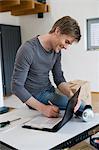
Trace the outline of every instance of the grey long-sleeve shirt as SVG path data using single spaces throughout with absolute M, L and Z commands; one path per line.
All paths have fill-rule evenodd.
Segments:
M 12 92 L 20 99 L 24 102 L 28 100 L 31 96 L 34 96 L 43 90 L 51 86 L 51 83 L 49 77 L 49 72 L 52 71 L 54 81 L 57 86 L 62 82 L 65 82 L 65 77 L 64 79 L 63 73 L 61 69 L 61 52 L 57 53 L 53 52 L 55 51 L 48 52 L 43 48 L 39 41 L 38 37 L 36 37 L 28 41 L 23 45 L 20 47 L 18 51 L 16 56 L 13 74 L 12 79 Z

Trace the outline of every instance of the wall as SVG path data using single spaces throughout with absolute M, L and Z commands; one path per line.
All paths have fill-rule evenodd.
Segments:
M 82 38 L 80 42 L 77 44 L 75 44 L 68 49 L 67 51 L 63 51 L 62 54 L 63 55 L 62 60 L 63 67 L 65 78 L 66 76 L 67 81 L 77 79 L 87 80 L 90 81 L 91 85 L 91 90 L 94 91 L 99 92 L 99 77 L 98 79 L 99 73 L 98 69 L 99 67 L 99 52 L 95 51 L 87 51 L 86 48 L 86 19 L 89 18 L 99 17 L 99 1 L 97 0 L 72 0 L 48 0 L 51 10 L 50 13 L 48 13 L 44 14 L 44 18 L 43 19 L 39 19 L 38 20 L 37 15 L 22 16 L 20 18 L 20 23 L 22 30 L 22 38 L 24 43 L 27 39 L 31 38 L 36 35 L 41 34 L 48 32 L 52 24 L 59 18 L 65 15 L 69 15 L 74 18 L 79 22 L 81 29 L 82 34 Z
M 17 25 L 21 24 L 19 22 L 19 17 L 15 16 L 17 17 L 14 16 L 12 16 L 11 17 L 10 12 L 7 12 L 3 13 L 5 12 L 1 13 L 0 11 L 0 24 L 6 24 Z
M 0 13 L 0 24 L 8 24 L 15 25 L 19 25 L 19 17 L 17 17 L 11 16 L 9 12 L 5 13 Z M 1 53 L 0 56 L 0 107 L 4 105 L 3 100 L 3 95 L 2 86 L 2 82 L 1 69 Z

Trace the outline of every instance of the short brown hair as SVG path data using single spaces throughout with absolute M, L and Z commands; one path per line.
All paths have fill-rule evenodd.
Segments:
M 69 16 L 65 16 L 56 21 L 54 25 L 53 25 L 51 30 L 48 32 L 51 33 L 55 32 L 55 30 L 58 26 L 59 27 L 61 34 L 65 34 L 71 36 L 75 38 L 75 41 L 79 42 L 79 41 L 81 37 L 80 28 L 76 20 L 72 18 Z

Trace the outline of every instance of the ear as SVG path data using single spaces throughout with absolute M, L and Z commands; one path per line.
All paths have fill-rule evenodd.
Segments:
M 56 27 L 55 32 L 56 35 L 60 35 L 61 34 L 60 29 L 59 27 Z

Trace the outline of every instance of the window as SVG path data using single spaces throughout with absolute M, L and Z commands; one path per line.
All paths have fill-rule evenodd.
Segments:
M 95 18 L 93 19 L 87 19 L 87 50 L 99 50 L 99 18 Z

